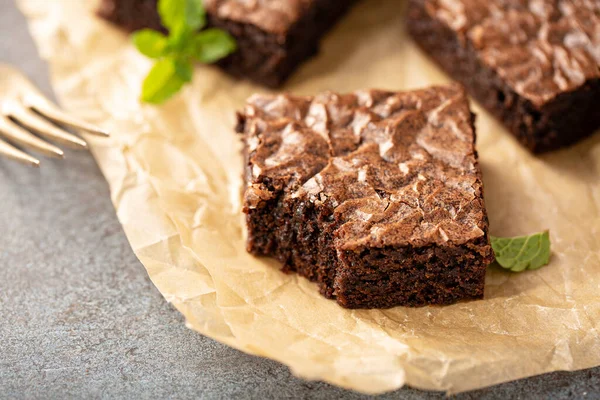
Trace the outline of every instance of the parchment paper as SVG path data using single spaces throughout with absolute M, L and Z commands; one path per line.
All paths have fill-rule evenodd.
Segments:
M 197 66 L 193 85 L 163 107 L 141 106 L 136 98 L 151 62 L 135 51 L 126 35 L 94 16 L 96 1 L 66 0 L 19 0 L 41 53 L 50 65 L 54 87 L 63 107 L 112 131 L 111 140 L 94 140 L 92 149 L 108 182 L 116 211 L 134 250 L 163 296 L 185 315 L 189 327 L 242 351 L 275 359 L 289 366 L 295 374 L 368 393 L 378 393 L 409 385 L 419 388 L 457 392 L 551 371 L 580 369 L 600 364 L 600 244 L 598 239 L 600 198 L 600 134 L 570 149 L 535 158 L 527 152 L 501 127 L 476 105 L 478 140 L 492 235 L 517 235 L 550 228 L 554 254 L 550 265 L 537 271 L 514 274 L 491 268 L 486 278 L 486 299 L 446 307 L 404 308 L 348 311 L 319 295 L 315 286 L 302 278 L 281 273 L 276 262 L 246 254 L 240 210 L 241 161 L 239 140 L 233 132 L 234 113 L 251 93 L 264 90 L 246 82 L 235 81 L 213 67 Z M 320 56 L 304 66 L 285 89 L 305 95 L 326 89 L 345 92 L 361 88 L 405 89 L 448 81 L 403 33 L 404 2 L 397 0 L 369 0 L 355 8 L 327 38 Z

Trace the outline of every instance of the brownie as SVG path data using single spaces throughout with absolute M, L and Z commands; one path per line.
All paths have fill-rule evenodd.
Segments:
M 350 7 L 357 0 L 204 0 L 207 13 L 208 26 L 220 28 L 229 32 L 237 41 L 238 49 L 235 53 L 218 63 L 225 71 L 237 77 L 249 79 L 269 87 L 279 87 L 288 78 L 301 63 L 317 53 L 320 39 Z M 161 26 L 157 11 L 157 0 L 103 0 L 98 14 L 130 31 L 147 27 L 165 31 Z
M 600 127 L 600 2 L 596 0 L 409 0 L 408 29 L 418 44 L 444 69 L 454 78 L 463 83 L 474 97 L 503 123 L 529 149 L 537 153 L 551 150 L 569 145 L 591 134 Z
M 295 272 L 319 284 L 321 293 L 348 308 L 378 308 L 453 303 L 460 300 L 483 298 L 486 266 L 494 260 L 488 236 L 488 221 L 484 205 L 482 182 L 475 149 L 474 115 L 470 112 L 467 98 L 461 86 L 456 84 L 407 92 L 361 91 L 345 95 L 326 93 L 311 97 L 299 97 L 288 95 L 254 95 L 239 116 L 237 131 L 243 135 L 245 162 L 244 209 L 248 232 L 247 250 L 254 255 L 272 256 L 282 262 L 285 271 Z

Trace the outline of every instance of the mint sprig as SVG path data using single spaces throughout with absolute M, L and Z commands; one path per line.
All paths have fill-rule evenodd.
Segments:
M 538 233 L 527 236 L 513 237 L 507 238 L 491 237 L 491 244 L 496 257 L 496 261 L 502 268 L 510 270 L 514 272 L 520 272 L 526 270 L 535 270 L 549 263 L 550 255 L 550 240 L 548 231 Z
M 236 50 L 236 41 L 228 32 L 214 28 L 197 32 L 206 26 L 206 14 L 201 0 L 158 0 L 158 10 L 162 24 L 169 32 L 168 36 L 160 32 L 149 29 L 144 29 L 133 33 L 133 42 L 138 51 L 148 57 L 157 60 L 144 81 L 142 87 L 141 100 L 148 103 L 159 104 L 170 98 L 181 89 L 184 85 L 192 80 L 194 62 L 213 63 L 227 56 Z

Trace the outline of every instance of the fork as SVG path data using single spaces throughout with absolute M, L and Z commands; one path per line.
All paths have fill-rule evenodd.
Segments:
M 15 146 L 30 149 L 50 157 L 63 158 L 65 153 L 58 147 L 42 139 L 43 138 L 74 148 L 88 149 L 87 142 L 82 138 L 66 131 L 62 126 L 95 135 L 105 137 L 109 136 L 108 132 L 100 128 L 71 116 L 62 111 L 41 94 L 37 88 L 19 71 L 10 65 L 0 63 L 0 155 L 37 167 L 41 164 L 38 159 L 26 153 Z

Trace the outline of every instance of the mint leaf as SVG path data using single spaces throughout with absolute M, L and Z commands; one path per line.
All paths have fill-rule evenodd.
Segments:
M 168 44 L 169 50 L 173 53 L 182 55 L 189 52 L 193 45 L 193 39 L 196 33 L 188 29 L 184 25 L 180 25 L 177 29 L 171 30 L 168 40 Z
M 169 58 L 163 58 L 155 64 L 143 82 L 141 98 L 144 102 L 156 104 L 161 103 L 172 97 L 175 93 L 179 91 L 186 81 L 179 73 L 180 68 L 177 64 L 176 60 Z
M 212 63 L 235 51 L 236 45 L 234 38 L 227 32 L 217 29 L 208 29 L 200 33 L 196 32 L 206 25 L 206 15 L 202 0 L 158 0 L 158 10 L 162 23 L 169 31 L 168 37 L 161 33 L 146 29 L 134 33 L 133 40 L 136 47 L 142 54 L 158 60 L 144 81 L 141 96 L 141 101 L 157 104 L 169 99 L 186 83 L 191 82 L 193 75 L 193 59 L 199 60 L 204 63 Z
M 219 29 L 208 29 L 196 35 L 193 40 L 194 51 L 193 56 L 199 61 L 205 63 L 212 63 L 227 56 L 236 50 L 236 43 L 234 38 L 228 33 Z
M 168 41 L 166 36 L 159 32 L 148 29 L 144 29 L 133 33 L 133 42 L 136 47 L 141 53 L 150 58 L 158 58 L 164 55 L 166 50 Z
M 193 75 L 193 66 L 191 61 L 183 60 L 175 60 L 175 69 L 177 76 L 185 82 L 191 82 Z
M 201 28 L 205 25 L 205 11 L 201 0 L 158 0 L 158 11 L 163 25 L 171 31 L 184 27 L 190 30 L 197 30 Z
M 162 25 L 166 27 L 170 31 L 175 29 L 182 25 L 185 25 L 186 19 L 186 0 L 158 0 L 158 12 L 160 16 Z
M 497 263 L 503 268 L 508 269 L 514 272 L 520 272 L 526 270 L 535 270 L 549 263 L 550 255 L 550 240 L 548 230 L 528 236 L 507 238 L 491 237 L 491 244 L 495 254 Z
M 194 30 L 198 30 L 206 25 L 206 16 L 205 11 L 202 0 L 186 0 L 186 19 L 187 25 L 190 29 Z

